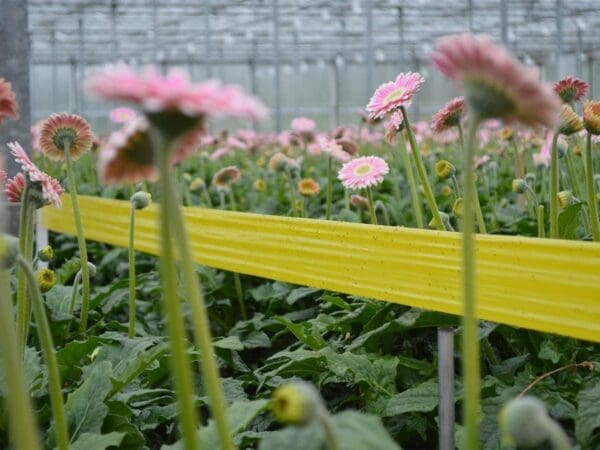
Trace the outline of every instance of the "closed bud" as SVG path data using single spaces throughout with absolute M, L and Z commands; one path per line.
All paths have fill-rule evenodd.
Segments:
M 527 189 L 527 184 L 524 179 L 513 179 L 512 184 L 512 191 L 516 193 L 521 194 L 525 193 Z
M 445 213 L 440 211 L 439 213 L 442 220 L 442 222 L 446 231 L 454 231 L 453 227 L 451 226 L 450 219 L 449 215 Z M 435 218 L 432 218 L 428 224 L 429 227 L 433 229 L 437 229 L 437 224 Z
M 37 255 L 40 261 L 45 262 L 49 262 L 54 256 L 54 252 L 52 247 L 48 245 L 46 245 L 46 246 L 40 249 L 37 253 Z
M 452 163 L 446 160 L 438 160 L 435 165 L 435 172 L 439 179 L 445 179 L 451 176 L 455 173 L 455 168 Z
M 263 192 L 266 191 L 267 186 L 266 182 L 262 179 L 257 179 L 256 181 L 255 179 L 253 186 L 255 190 L 259 192 Z
M 193 192 L 199 192 L 203 191 L 206 187 L 206 185 L 205 181 L 201 178 L 196 177 L 198 178 L 194 178 L 190 184 L 190 191 Z
M 525 182 L 530 186 L 534 185 L 536 180 L 536 175 L 533 173 L 530 172 L 526 174 L 524 178 Z
M 273 414 L 278 421 L 286 424 L 303 425 L 316 419 L 318 415 L 319 410 L 324 408 L 323 402 L 319 393 L 312 384 L 304 382 L 298 382 L 296 383 L 283 385 L 277 388 L 273 393 L 271 402 Z
M 569 104 L 563 104 L 560 111 L 559 132 L 560 133 L 568 136 L 575 133 L 580 132 L 583 128 L 583 123 L 581 119 Z
M 571 191 L 566 191 L 566 190 L 558 193 L 557 195 L 559 207 L 563 209 L 580 202 L 580 200 L 575 197 L 572 193 Z
M 453 211 L 454 215 L 458 218 L 461 218 L 463 215 L 463 199 L 461 198 L 457 198 L 454 203 L 453 206 Z
M 48 292 L 56 283 L 56 277 L 54 271 L 47 268 L 43 268 L 36 272 L 36 276 L 38 284 L 42 293 Z
M 182 178 L 185 182 L 190 183 L 192 181 L 192 177 L 189 173 L 185 172 L 182 174 Z
M 444 185 L 441 189 L 441 195 L 444 197 L 448 197 L 452 195 L 453 190 L 450 186 L 446 185 Z
M 136 210 L 140 210 L 145 208 L 150 205 L 151 201 L 151 194 L 144 191 L 139 191 L 132 195 L 131 200 L 132 204 Z
M 95 276 L 97 272 L 97 268 L 96 267 L 93 263 L 89 262 L 87 263 L 88 267 L 89 275 L 90 277 L 94 277 Z

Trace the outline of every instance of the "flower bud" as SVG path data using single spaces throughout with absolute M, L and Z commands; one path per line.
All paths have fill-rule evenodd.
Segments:
M 445 213 L 440 211 L 439 213 L 441 217 L 442 221 L 443 224 L 446 231 L 454 231 L 453 227 L 451 226 L 450 219 L 449 215 Z M 432 218 L 428 224 L 429 227 L 433 229 L 437 229 L 437 224 L 435 218 Z
M 507 127 L 505 127 L 500 130 L 500 138 L 506 141 L 512 141 L 514 137 L 514 134 L 511 128 Z
M 152 200 L 151 198 L 151 194 L 143 191 L 139 191 L 132 195 L 131 200 L 132 204 L 136 210 L 140 210 L 146 208 L 150 204 Z
M 4 270 L 12 268 L 16 264 L 19 254 L 19 240 L 12 236 L 4 234 L 3 236 L 0 236 L 0 269 Z
M 89 275 L 90 277 L 94 277 L 95 276 L 97 272 L 97 268 L 96 267 L 93 263 L 89 262 L 87 263 L 88 267 Z
M 205 181 L 201 178 L 195 178 L 191 181 L 190 186 L 190 191 L 193 192 L 199 192 L 203 191 L 206 187 L 206 185 Z
M 37 255 L 40 261 L 44 262 L 48 262 L 54 257 L 54 253 L 53 249 L 50 245 L 46 245 L 46 246 L 40 249 L 37 253 Z
M 527 189 L 527 184 L 524 179 L 513 179 L 512 184 L 512 191 L 516 193 L 521 194 L 525 193 Z
M 445 179 L 451 176 L 455 173 L 455 168 L 452 163 L 446 160 L 438 160 L 435 165 L 435 172 L 439 179 Z
M 56 277 L 54 271 L 47 268 L 43 268 L 36 272 L 36 278 L 39 286 L 42 293 L 48 292 L 56 283 Z
M 255 179 L 253 186 L 255 190 L 259 192 L 263 192 L 266 191 L 267 186 L 266 182 L 262 179 L 257 179 L 256 181 Z
M 559 129 L 559 133 L 569 136 L 570 135 L 578 132 L 583 129 L 583 123 L 581 119 L 569 104 L 562 104 L 560 112 Z
M 444 185 L 441 189 L 441 195 L 444 197 L 448 197 L 452 195 L 453 190 L 450 186 L 446 185 Z
M 526 183 L 530 186 L 534 185 L 536 180 L 536 176 L 534 173 L 530 172 L 529 172 L 525 175 L 524 179 Z
M 461 198 L 457 198 L 454 203 L 453 206 L 453 211 L 454 215 L 458 218 L 461 218 L 463 215 L 463 199 Z
M 190 183 L 192 181 L 192 177 L 189 173 L 185 172 L 182 174 L 182 178 L 185 182 Z
M 565 190 L 558 193 L 557 195 L 559 207 L 562 209 L 564 209 L 568 207 L 577 203 L 580 203 L 580 200 L 575 197 L 572 193 L 573 192 Z
M 303 425 L 315 419 L 319 410 L 324 407 L 320 394 L 312 384 L 304 382 L 299 382 L 291 384 L 286 384 L 278 387 L 274 392 L 272 396 L 272 410 L 275 417 L 278 421 L 287 424 Z
M 500 410 L 499 420 L 503 441 L 519 447 L 529 448 L 539 446 L 549 439 L 548 423 L 551 419 L 548 416 L 545 405 L 536 398 L 528 396 L 525 397 L 512 399 Z

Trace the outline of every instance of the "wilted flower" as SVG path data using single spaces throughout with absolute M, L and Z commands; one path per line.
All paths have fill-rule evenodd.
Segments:
M 18 106 L 16 101 L 16 97 L 12 89 L 11 83 L 7 82 L 4 78 L 0 78 L 0 125 L 2 125 L 4 119 L 7 117 L 15 118 L 18 114 Z

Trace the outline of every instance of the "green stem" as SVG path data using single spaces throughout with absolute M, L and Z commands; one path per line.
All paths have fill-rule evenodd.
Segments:
M 422 211 L 418 191 L 410 157 L 410 155 L 407 151 L 404 135 L 403 133 L 398 133 L 399 151 L 401 153 L 409 187 L 411 198 L 411 202 L 415 216 L 416 223 L 418 228 L 424 228 L 423 214 Z
M 241 280 L 239 273 L 235 272 L 233 274 L 236 293 L 238 299 L 239 307 L 240 305 L 241 316 L 244 321 L 248 320 L 248 317 L 246 309 Z
M 129 233 L 129 315 L 128 338 L 133 339 L 135 335 L 136 311 L 136 278 L 135 255 L 134 245 L 135 233 L 135 214 L 136 208 L 132 201 L 131 205 Z
M 29 261 L 31 260 L 33 248 L 33 226 L 35 210 L 34 205 L 30 203 L 29 196 L 31 185 L 30 180 L 26 177 L 25 187 L 21 197 L 21 205 L 19 231 L 19 248 L 22 255 Z M 17 330 L 18 350 L 21 355 L 26 347 L 30 320 L 31 318 L 31 304 L 28 295 L 25 275 L 20 268 L 17 272 Z
M 572 150 L 569 148 L 564 157 L 571 188 L 574 195 L 579 199 L 583 198 L 582 194 L 582 190 L 579 181 L 575 167 L 572 154 Z M 583 212 L 583 223 L 586 235 L 591 235 L 591 225 L 589 216 Z
M 521 162 L 520 154 L 516 143 L 514 139 L 512 141 L 512 145 L 515 161 L 515 178 L 522 178 L 524 177 L 524 173 Z
M 12 300 L 11 302 L 9 273 L 5 270 L 0 270 L 0 351 L 4 360 L 7 393 L 8 413 L 10 425 L 10 437 L 15 449 L 26 450 L 41 450 L 37 427 L 32 411 L 32 407 L 27 387 L 25 383 L 26 378 L 24 373 L 22 353 L 20 353 L 13 321 Z
M 330 154 L 328 157 L 328 181 L 326 197 L 326 220 L 331 220 L 332 199 L 333 179 L 332 166 L 333 162 Z
M 42 349 L 47 368 L 48 376 L 48 388 L 50 396 L 55 429 L 57 446 L 59 450 L 69 450 L 69 438 L 66 424 L 59 371 L 50 328 L 46 314 L 45 308 L 41 293 L 34 273 L 28 261 L 20 255 L 18 259 L 18 264 L 20 268 L 24 273 L 26 277 L 31 298 L 34 315 L 37 327 L 38 336 Z
M 591 140 L 591 135 L 588 131 L 587 137 L 585 157 L 587 190 L 588 204 L 592 229 L 592 237 L 594 241 L 600 241 L 600 225 L 597 208 L 597 203 L 594 186 L 593 173 L 592 145 Z
M 485 223 L 484 217 L 482 211 L 478 193 L 476 181 L 474 175 L 472 179 L 473 181 L 474 201 L 474 205 L 476 210 L 476 214 L 479 231 L 480 233 L 485 234 L 487 233 Z
M 571 450 L 572 448 L 567 435 L 558 423 L 551 419 L 547 417 L 545 425 L 550 437 L 549 439 L 552 444 L 554 450 Z
M 64 149 L 66 157 L 67 172 L 74 217 L 77 233 L 77 237 L 79 249 L 82 275 L 82 303 L 80 316 L 79 333 L 82 334 L 86 332 L 90 297 L 90 279 L 89 274 L 87 250 L 83 227 L 81 219 L 75 178 L 69 146 L 67 144 Z
M 368 201 L 369 210 L 371 222 L 374 226 L 378 224 L 375 210 L 373 199 L 371 187 L 367 187 L 366 189 Z
M 237 209 L 237 205 L 233 191 L 233 187 L 231 185 L 228 192 L 228 193 L 230 205 L 230 209 L 233 211 L 236 211 Z
M 495 353 L 494 355 L 493 349 L 487 338 L 482 338 L 481 343 L 482 349 L 488 359 L 493 366 L 498 365 L 498 358 L 497 360 Z
M 550 238 L 557 239 L 559 235 L 558 234 L 558 200 L 557 196 L 559 188 L 559 178 L 558 155 L 557 145 L 558 133 L 555 132 L 553 136 L 551 151 L 550 174 Z
M 76 301 L 78 289 L 79 284 L 81 280 L 81 270 L 79 270 L 76 275 L 73 284 L 73 289 L 68 311 L 70 315 L 72 315 L 74 310 L 74 306 Z
M 171 352 L 171 364 L 174 387 L 179 407 L 179 419 L 184 450 L 197 450 L 198 446 L 196 435 L 196 428 L 198 424 L 198 418 L 195 406 L 193 381 L 190 358 L 187 352 L 183 316 L 177 289 L 176 263 L 173 252 L 171 240 L 174 236 L 170 218 L 176 205 L 170 205 L 172 185 L 168 150 L 163 144 L 162 138 L 156 132 L 152 133 L 154 150 L 160 163 L 160 178 L 158 184 L 160 195 L 160 226 L 161 266 L 163 282 L 163 297 L 166 319 L 166 325 L 170 340 Z
M 427 176 L 426 170 L 411 127 L 408 118 L 405 107 L 401 105 L 401 110 L 403 117 L 407 134 L 414 158 L 417 171 L 419 177 L 424 189 L 426 198 L 433 216 L 436 227 L 439 231 L 444 231 L 445 227 L 435 200 L 435 198 Z
M 292 210 L 292 216 L 294 217 L 298 217 L 299 215 L 297 211 L 296 199 L 296 195 L 295 191 L 293 178 L 290 171 L 286 167 L 286 176 L 288 181 L 290 193 Z
M 463 411 L 465 430 L 466 448 L 471 449 L 479 448 L 480 381 L 480 368 L 478 326 L 476 315 L 475 257 L 474 226 L 474 218 L 473 209 L 475 202 L 473 163 L 475 151 L 475 138 L 479 121 L 477 117 L 472 117 L 469 123 L 468 136 L 463 165 L 465 181 L 464 200 L 464 213 L 462 218 L 463 240 L 463 333 L 462 338 L 463 354 L 462 358 L 465 392 Z
M 452 184 L 455 191 L 455 199 L 459 198 L 461 196 L 460 191 L 460 189 L 458 181 L 455 175 L 456 174 L 452 174 L 451 179 Z
M 167 226 L 174 238 L 180 260 L 180 265 L 188 296 L 188 302 L 191 308 L 195 339 L 202 358 L 201 366 L 204 384 L 209 395 L 213 417 L 216 423 L 219 436 L 219 441 L 223 450 L 235 450 L 225 411 L 225 403 L 215 356 L 213 351 L 210 325 L 198 277 L 194 269 L 187 231 L 178 205 L 179 203 L 173 187 L 173 183 L 169 169 L 168 153 L 165 148 L 161 155 L 161 167 L 162 203 L 167 206 L 164 221 L 168 222 Z
M 324 431 L 325 435 L 327 450 L 340 450 L 341 446 L 339 445 L 337 437 L 335 434 L 335 430 L 330 416 L 323 406 L 318 415 Z
M 544 205 L 538 205 L 537 210 L 537 217 L 538 233 L 538 237 L 543 238 L 545 237 L 544 216 Z
M 204 198 L 207 206 L 208 208 L 212 208 L 213 207 L 209 192 L 207 188 L 206 187 L 203 191 Z

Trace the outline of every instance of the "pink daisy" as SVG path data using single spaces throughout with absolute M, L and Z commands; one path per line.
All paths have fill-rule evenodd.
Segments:
M 49 159 L 57 161 L 66 159 L 65 148 L 69 146 L 69 155 L 72 160 L 76 160 L 86 152 L 90 150 L 93 142 L 93 137 L 90 124 L 80 116 L 63 112 L 53 114 L 44 121 L 41 126 L 39 144 L 41 150 Z
M 343 150 L 342 146 L 332 139 L 326 138 L 322 138 L 319 142 L 322 152 L 327 154 L 332 157 L 332 158 L 341 162 L 348 162 L 351 158 L 350 154 L 349 154 Z
M 16 97 L 12 89 L 11 83 L 7 82 L 4 78 L 0 78 L 0 126 L 3 122 L 4 118 L 9 117 L 14 118 L 18 116 L 18 106 L 16 102 Z
M 58 208 L 61 207 L 61 202 L 60 197 L 64 191 L 58 181 L 40 170 L 30 159 L 18 142 L 7 143 L 16 162 L 20 164 L 23 170 L 27 175 L 30 181 L 35 182 L 39 182 L 41 185 L 44 202 L 47 205 L 51 204 Z
M 5 193 L 8 201 L 12 203 L 20 203 L 25 186 L 26 182 L 25 177 L 22 173 L 18 173 L 6 183 Z
M 315 130 L 316 126 L 315 121 L 309 118 L 303 117 L 296 117 L 291 122 L 291 127 L 294 132 L 301 134 L 307 134 L 311 133 Z
M 562 100 L 563 102 L 568 103 L 580 101 L 582 99 L 587 95 L 589 87 L 588 83 L 580 79 L 571 76 L 567 76 L 553 84 L 554 90 Z
M 127 107 L 118 107 L 110 110 L 109 116 L 112 122 L 118 124 L 122 124 L 127 122 L 135 118 L 136 114 L 135 110 Z
M 338 174 L 338 178 L 347 189 L 357 189 L 375 186 L 383 181 L 385 175 L 389 172 L 389 168 L 387 164 L 382 158 L 375 156 L 364 156 L 350 161 L 343 165 Z
M 431 58 L 434 66 L 444 75 L 465 87 L 465 99 L 479 119 L 497 118 L 520 122 L 529 125 L 541 124 L 553 128 L 557 120 L 560 101 L 550 85 L 540 82 L 537 70 L 524 66 L 509 54 L 505 48 L 493 44 L 488 37 L 476 37 L 468 33 L 444 37 L 438 41 L 437 49 Z
M 450 128 L 459 125 L 465 111 L 465 102 L 463 97 L 457 97 L 447 102 L 432 118 L 431 127 L 437 134 Z
M 401 106 L 410 106 L 413 97 L 425 80 L 419 73 L 407 72 L 409 73 L 400 73 L 395 80 L 382 84 L 375 92 L 366 108 L 371 118 L 381 118 L 386 114 Z
M 214 116 L 218 117 L 231 116 L 255 119 L 263 118 L 266 114 L 266 108 L 254 97 L 247 96 L 238 86 L 222 85 L 214 80 L 192 85 L 187 74 L 180 70 L 173 70 L 165 76 L 161 76 L 156 68 L 152 67 L 147 68 L 141 75 L 137 74 L 125 65 L 117 65 L 108 67 L 88 80 L 88 89 L 93 95 L 106 100 L 130 102 L 139 105 L 146 113 L 176 112 L 191 117 Z

